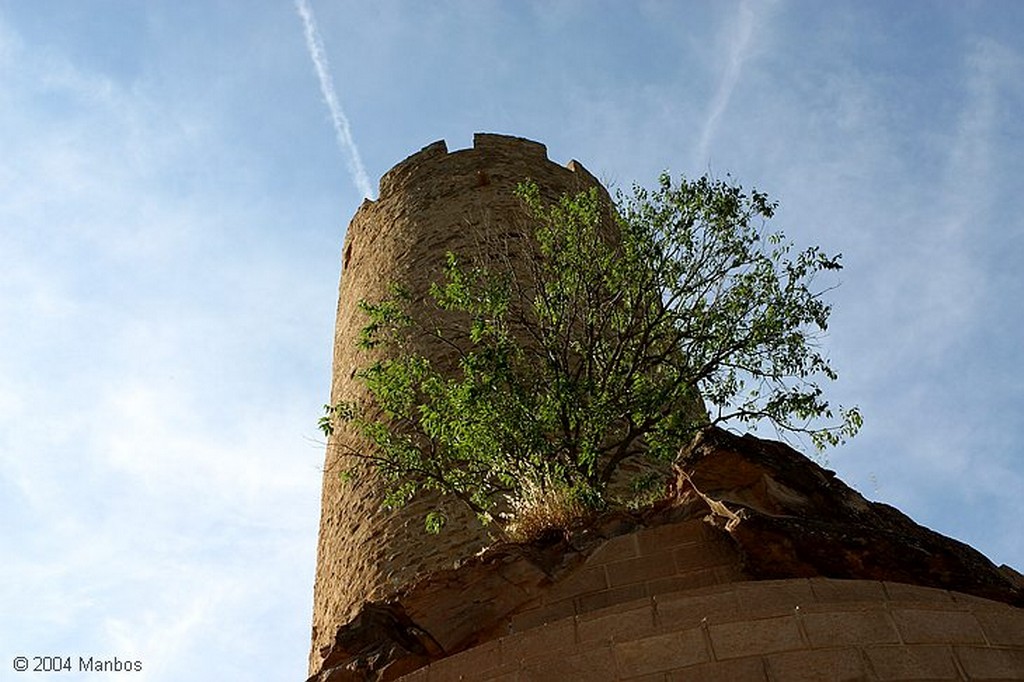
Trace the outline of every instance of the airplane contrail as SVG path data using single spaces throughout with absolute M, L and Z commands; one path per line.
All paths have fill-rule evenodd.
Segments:
M 349 122 L 341 106 L 336 93 L 322 41 L 312 10 L 307 0 L 295 0 L 295 6 L 303 22 L 306 44 L 317 74 L 321 91 L 328 108 L 338 144 L 342 151 L 348 158 L 348 168 L 356 188 L 367 198 L 373 198 L 373 191 L 358 150 L 352 136 Z
M 697 148 L 696 159 L 698 166 L 708 162 L 711 143 L 717 130 L 719 119 L 726 109 L 739 78 L 742 66 L 747 54 L 753 28 L 753 10 L 747 1 L 740 4 L 737 30 L 730 41 L 728 61 L 711 104 L 708 115 L 704 123 Z

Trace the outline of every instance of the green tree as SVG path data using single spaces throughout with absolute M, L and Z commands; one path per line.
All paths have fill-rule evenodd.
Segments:
M 525 243 L 494 242 L 475 260 L 449 252 L 443 278 L 430 287 L 433 315 L 413 316 L 409 292 L 397 286 L 388 300 L 359 303 L 369 319 L 357 342 L 365 350 L 380 349 L 379 358 L 358 372 L 373 399 L 367 404 L 343 403 L 327 407 L 321 426 L 328 435 L 339 421 L 348 423 L 373 444 L 369 452 L 347 452 L 350 475 L 370 464 L 385 482 L 387 506 L 401 506 L 420 490 L 433 489 L 462 501 L 486 522 L 511 515 L 555 493 L 580 509 L 600 508 L 610 502 L 609 488 L 629 459 L 654 464 L 669 462 L 697 431 L 715 424 L 769 421 L 782 431 L 808 433 L 818 447 L 836 444 L 855 434 L 861 424 L 858 410 L 832 410 L 819 384 L 837 377 L 817 344 L 832 310 L 813 283 L 817 273 L 841 269 L 840 258 L 813 247 L 797 252 L 781 233 L 766 230 L 777 206 L 765 194 L 709 177 L 675 183 L 664 173 L 653 191 L 638 187 L 610 207 L 595 188 L 546 206 L 536 185 L 527 182 L 517 189 L 529 238 Z M 451 349 L 457 367 L 439 367 L 413 349 L 424 335 Z M 635 473 L 624 485 L 641 490 L 651 477 Z M 438 509 L 428 516 L 427 527 L 437 531 L 445 517 Z

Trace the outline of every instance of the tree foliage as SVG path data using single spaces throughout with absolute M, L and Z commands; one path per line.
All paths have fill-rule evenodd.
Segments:
M 832 312 L 814 281 L 819 272 L 840 270 L 840 256 L 827 256 L 818 246 L 796 251 L 781 233 L 766 229 L 777 207 L 765 194 L 707 177 L 675 183 L 664 173 L 653 191 L 638 187 L 609 207 L 596 188 L 546 205 L 537 186 L 526 182 L 516 192 L 523 205 L 527 243 L 493 242 L 475 259 L 449 252 L 442 279 L 431 286 L 426 315 L 414 316 L 410 292 L 397 285 L 388 299 L 358 304 L 368 317 L 357 344 L 379 357 L 357 373 L 373 400 L 328 406 L 320 427 L 329 435 L 337 423 L 346 423 L 373 444 L 367 452 L 347 452 L 350 473 L 371 464 L 386 484 L 386 505 L 401 506 L 421 489 L 433 489 L 464 502 L 486 522 L 555 494 L 591 509 L 609 503 L 609 486 L 628 460 L 668 463 L 698 430 L 714 424 L 770 422 L 783 431 L 807 433 L 819 447 L 837 444 L 859 430 L 859 412 L 831 408 L 819 384 L 837 377 L 817 343 Z M 418 351 L 424 339 L 448 349 L 456 367 L 440 366 Z M 435 530 L 444 522 L 441 510 L 428 515 L 428 526 Z M 644 476 L 635 475 L 634 487 L 642 487 Z

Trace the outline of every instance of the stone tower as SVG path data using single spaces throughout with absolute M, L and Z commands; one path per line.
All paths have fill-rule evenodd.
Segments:
M 309 682 L 478 680 L 484 682 L 723 680 L 727 682 L 772 682 L 812 680 L 1024 680 L 1024 576 L 1007 566 L 998 567 L 974 549 L 922 527 L 892 507 L 867 501 L 829 472 L 784 444 L 712 429 L 701 435 L 677 460 L 666 499 L 639 511 L 614 510 L 564 533 L 522 544 L 492 544 L 472 516 L 451 509 L 449 527 L 437 537 L 423 533 L 424 499 L 396 512 L 382 512 L 374 482 L 343 483 L 337 475 L 339 454 L 364 445 L 340 428 L 328 442 L 323 489 Z M 480 233 L 499 238 L 517 226 L 513 186 L 530 177 L 549 199 L 600 184 L 576 161 L 564 167 L 548 161 L 544 145 L 519 138 L 480 134 L 471 149 L 450 152 L 438 141 L 398 164 L 381 179 L 379 200 L 364 202 L 350 224 L 345 241 L 334 350 L 331 402 L 361 398 L 354 371 L 365 364 L 353 342 L 364 321 L 356 302 L 383 298 L 394 281 L 408 285 L 415 305 L 439 276 L 446 251 L 473 254 Z M 422 350 L 444 363 L 440 348 Z
M 336 324 L 331 403 L 362 397 L 353 373 L 366 362 L 354 346 L 357 333 L 366 318 L 357 308 L 358 300 L 380 300 L 388 295 L 391 283 L 400 282 L 411 288 L 413 301 L 426 297 L 429 284 L 439 278 L 447 251 L 471 255 L 483 230 L 494 236 L 514 229 L 518 204 L 512 193 L 518 183 L 531 178 L 550 199 L 601 184 L 576 160 L 562 166 L 548 160 L 545 146 L 525 139 L 491 134 L 476 134 L 472 148 L 449 153 L 444 141 L 435 142 L 396 165 L 382 177 L 377 201 L 364 201 L 349 225 L 346 235 Z M 424 537 L 423 520 L 426 501 L 414 502 L 397 514 L 380 511 L 378 490 L 371 483 L 342 483 L 337 475 L 337 456 L 347 447 L 359 448 L 362 444 L 351 432 L 339 430 L 327 445 L 314 604 L 312 665 L 317 662 L 319 648 L 329 642 L 335 630 L 354 615 L 354 610 L 366 600 L 378 598 L 426 573 L 449 567 L 455 562 L 480 550 L 487 536 L 473 517 L 455 508 L 450 528 L 438 536 Z M 426 351 L 435 358 L 443 350 L 432 347 Z

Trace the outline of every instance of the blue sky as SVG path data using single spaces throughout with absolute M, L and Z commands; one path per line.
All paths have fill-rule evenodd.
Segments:
M 1024 176 L 1024 2 L 599 2 L 352 2 L 308 0 L 310 32 L 292 1 L 0 0 L 0 557 L 0 666 L 18 655 L 119 656 L 143 661 L 137 680 L 303 679 L 308 649 L 322 457 L 315 423 L 328 396 L 333 321 L 343 233 L 367 186 L 403 157 L 442 137 L 452 150 L 468 146 L 476 131 L 510 133 L 542 141 L 558 163 L 577 157 L 597 176 L 618 187 L 652 182 L 659 172 L 729 174 L 782 202 L 775 224 L 800 245 L 819 244 L 845 259 L 826 348 L 841 376 L 830 390 L 837 403 L 859 404 L 867 421 L 858 439 L 829 453 L 829 465 L 866 496 L 895 505 L 923 524 L 972 544 L 997 562 L 1024 568 L 1024 400 L 1024 273 L 1024 223 L 1019 206 Z

